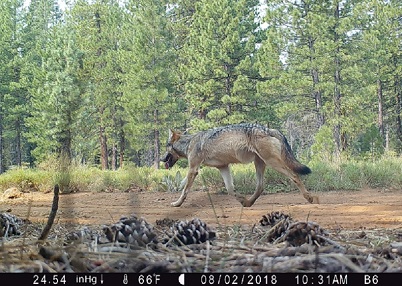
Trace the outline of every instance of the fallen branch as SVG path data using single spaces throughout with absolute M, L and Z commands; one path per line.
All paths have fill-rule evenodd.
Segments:
M 49 233 L 52 226 L 57 213 L 58 208 L 59 194 L 59 187 L 57 183 L 54 188 L 54 194 L 52 206 L 51 211 L 49 215 L 48 220 L 39 238 L 38 237 L 38 242 L 42 242 L 47 238 Z

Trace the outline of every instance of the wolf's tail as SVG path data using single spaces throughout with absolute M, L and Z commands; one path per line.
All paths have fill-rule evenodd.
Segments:
M 282 157 L 288 167 L 296 173 L 302 175 L 306 175 L 310 173 L 311 173 L 311 169 L 305 165 L 301 164 L 294 156 L 290 146 L 287 141 L 287 140 L 283 135 L 282 144 Z

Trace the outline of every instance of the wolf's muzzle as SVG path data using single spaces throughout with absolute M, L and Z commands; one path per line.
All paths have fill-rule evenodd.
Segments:
M 177 161 L 179 159 L 177 159 L 173 156 L 174 155 L 170 153 L 166 153 L 164 157 L 159 160 L 165 163 L 165 167 L 166 169 L 170 169 Z

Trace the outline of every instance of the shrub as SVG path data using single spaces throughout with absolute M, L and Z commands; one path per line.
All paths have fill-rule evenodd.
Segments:
M 187 169 L 176 166 L 170 170 L 156 170 L 150 167 L 143 167 L 127 166 L 117 171 L 103 171 L 95 167 L 76 165 L 66 168 L 49 168 L 56 165 L 52 163 L 46 168 L 31 169 L 27 168 L 13 168 L 0 176 L 0 192 L 12 187 L 17 187 L 22 190 L 26 189 L 43 191 L 52 189 L 53 185 L 57 183 L 66 186 L 69 190 L 86 191 L 126 190 L 130 188 L 136 188 L 146 190 L 176 190 L 187 173 Z M 312 174 L 302 177 L 308 189 L 314 191 L 341 190 L 355 190 L 363 187 L 382 188 L 399 188 L 402 183 L 402 161 L 400 157 L 394 156 L 385 156 L 379 160 L 365 161 L 348 160 L 339 165 L 334 163 L 316 161 L 311 163 Z M 244 194 L 249 194 L 255 192 L 256 178 L 254 164 L 242 165 L 238 164 L 231 167 L 235 186 L 235 191 Z M 192 189 L 201 188 L 211 190 L 224 190 L 224 183 L 219 171 L 215 168 L 202 167 Z M 267 167 L 264 177 L 265 181 L 264 189 L 270 192 L 297 190 L 287 177 Z
M 3 191 L 11 187 L 16 187 L 22 190 L 35 190 L 42 191 L 46 190 L 51 187 L 52 173 L 45 171 L 37 170 L 26 168 L 14 168 L 9 170 L 5 173 L 0 176 L 0 191 Z

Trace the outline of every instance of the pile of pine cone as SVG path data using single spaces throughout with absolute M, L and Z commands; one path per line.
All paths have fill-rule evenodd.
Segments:
M 195 218 L 190 221 L 180 221 L 176 222 L 170 227 L 170 231 L 166 233 L 170 238 L 165 240 L 166 245 L 167 244 L 171 243 L 175 244 L 180 245 L 198 244 L 206 242 L 208 240 L 212 240 L 216 238 L 216 233 L 207 226 L 206 223 L 197 218 Z
M 312 222 L 293 222 L 293 219 L 288 215 L 281 212 L 271 212 L 270 214 L 264 215 L 260 221 L 261 226 L 268 227 L 269 228 L 266 234 L 268 242 L 276 242 L 287 241 L 290 245 L 295 246 L 299 246 L 305 243 L 319 245 L 324 245 L 326 241 L 322 238 L 329 234 L 316 223 Z
M 2 213 L 0 213 L 0 237 L 8 237 L 21 234 L 20 229 L 22 225 L 23 225 L 28 221 L 19 218 L 16 216 L 6 212 Z
M 143 218 L 139 218 L 134 215 L 129 216 L 131 217 L 123 217 L 115 224 L 103 227 L 103 231 L 107 239 L 111 242 L 117 242 L 127 243 L 134 246 L 144 247 L 151 243 L 155 244 L 158 242 L 155 234 L 153 228 L 153 226 L 146 222 Z
M 162 220 L 157 220 L 156 224 L 159 228 L 155 228 L 145 220 L 133 214 L 129 217 L 122 217 L 117 223 L 110 225 L 105 225 L 100 233 L 85 227 L 78 231 L 72 232 L 67 235 L 67 242 L 78 241 L 85 242 L 96 241 L 100 244 L 115 242 L 122 243 L 131 247 L 156 246 L 159 241 L 167 245 L 179 245 L 199 244 L 215 238 L 217 234 L 207 226 L 206 223 L 197 218 L 190 221 L 179 221 L 166 218 Z M 161 240 L 158 239 L 158 234 Z
M 260 224 L 263 226 L 267 226 L 269 227 L 269 231 L 267 234 L 267 238 L 268 242 L 273 242 L 284 235 L 284 234 L 288 228 L 292 221 L 292 217 L 288 215 L 281 212 L 275 211 L 277 212 L 272 212 L 266 215 L 263 215 L 262 219 L 260 220 Z
M 325 245 L 326 240 L 322 238 L 328 235 L 328 234 L 325 230 L 320 227 L 317 223 L 311 222 L 295 222 L 289 226 L 287 230 L 284 238 L 290 245 L 295 246 L 299 246 L 305 243 L 312 245 L 314 244 L 318 246 Z

